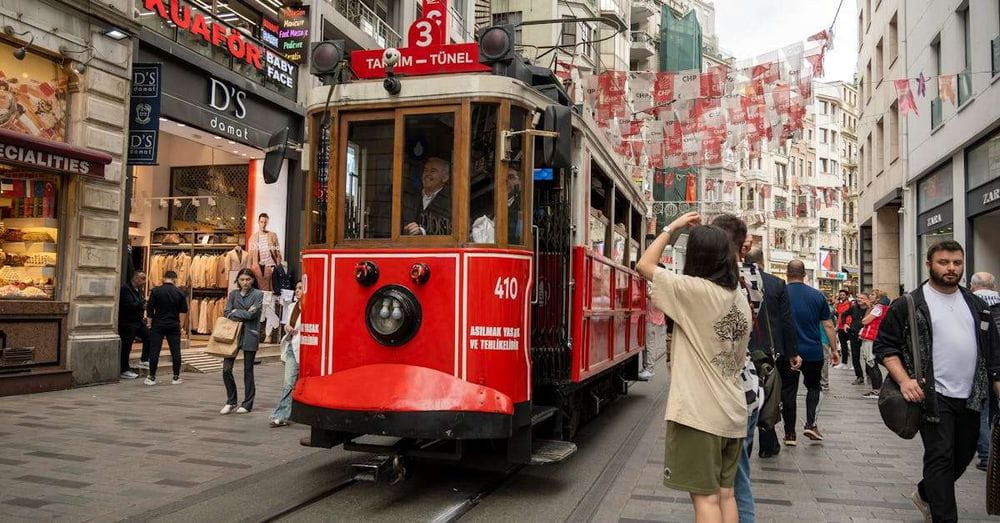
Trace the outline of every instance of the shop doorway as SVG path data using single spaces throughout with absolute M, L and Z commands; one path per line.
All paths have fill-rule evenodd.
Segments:
M 972 262 L 966 276 L 971 277 L 972 272 L 989 272 L 995 276 L 1000 277 L 1000 241 L 997 241 L 997 232 L 1000 228 L 1000 209 L 971 219 L 971 254 Z

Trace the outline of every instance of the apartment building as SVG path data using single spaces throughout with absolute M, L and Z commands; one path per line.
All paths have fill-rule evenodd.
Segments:
M 947 90 L 941 92 L 937 81 L 930 81 L 925 96 L 915 98 L 920 115 L 908 114 L 905 122 L 908 162 L 904 211 L 904 284 L 908 290 L 927 278 L 924 253 L 929 246 L 940 240 L 953 239 L 964 245 L 967 251 L 966 277 L 979 270 L 1000 274 L 1000 242 L 996 232 L 1000 226 L 1000 85 L 1000 1 L 912 0 L 907 3 L 905 26 L 907 41 L 905 77 L 957 75 L 953 83 L 956 100 L 952 101 Z
M 906 77 L 906 48 L 900 43 L 904 41 L 906 6 L 915 3 L 898 0 L 858 0 L 857 9 L 858 39 L 858 120 L 857 131 L 860 171 L 859 209 L 861 256 L 859 261 L 862 291 L 878 288 L 894 297 L 899 294 L 906 265 L 901 258 L 901 220 L 906 159 L 900 152 L 905 150 L 906 135 L 901 125 L 893 80 Z

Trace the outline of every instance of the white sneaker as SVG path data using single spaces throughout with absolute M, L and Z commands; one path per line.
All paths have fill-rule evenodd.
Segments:
M 171 382 L 172 385 L 176 385 L 184 383 L 183 382 L 183 380 L 179 377 L 174 377 Z
M 249 413 L 249 410 L 241 406 L 240 407 L 236 409 L 236 413 L 241 414 Z
M 156 385 L 156 381 L 155 378 L 147 377 L 144 381 L 144 385 L 151 386 Z
M 147 369 L 149 369 L 149 363 L 146 361 L 140 361 L 137 365 L 138 368 Z
M 225 415 L 229 414 L 237 408 L 233 405 L 226 404 L 220 411 L 220 415 Z
M 638 373 L 638 378 L 641 380 L 648 380 L 655 376 L 655 372 L 652 372 L 654 371 L 648 369 L 644 369 Z
M 130 370 L 128 371 L 122 372 L 119 376 L 120 379 L 127 379 L 129 380 L 138 378 L 138 374 Z

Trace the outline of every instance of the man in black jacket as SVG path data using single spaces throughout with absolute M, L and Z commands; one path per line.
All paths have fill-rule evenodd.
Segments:
M 915 307 L 917 340 L 912 340 L 907 300 L 899 299 L 892 303 L 881 325 L 873 347 L 874 356 L 886 367 L 908 402 L 923 402 L 923 418 L 919 432 L 924 446 L 923 477 L 911 499 L 926 518 L 938 522 L 958 521 L 954 485 L 976 453 L 981 410 L 985 405 L 991 387 L 1000 392 L 1000 335 L 983 300 L 960 285 L 964 268 L 964 250 L 956 241 L 944 241 L 931 246 L 926 255 L 930 279 L 911 293 Z M 914 342 L 923 367 L 923 381 L 915 380 L 912 353 Z
M 131 369 L 129 362 L 132 345 L 136 338 L 140 339 L 143 344 L 140 359 L 140 367 L 144 364 L 148 368 L 148 361 L 150 341 L 150 332 L 145 323 L 144 314 L 146 304 L 141 292 L 146 282 L 146 275 L 141 270 L 133 273 L 129 282 L 120 289 L 118 324 L 121 343 L 120 350 L 120 379 L 136 379 L 139 375 Z
M 449 161 L 438 157 L 429 157 L 423 166 L 421 179 L 422 185 L 421 190 L 417 193 L 408 192 L 404 197 L 404 203 L 402 221 L 403 228 L 402 233 L 406 235 L 452 235 L 451 219 L 452 215 L 452 209 L 450 193 L 451 165 Z
M 850 323 L 848 329 L 852 364 L 856 377 L 853 384 L 857 385 L 865 383 L 864 374 L 864 365 L 861 361 L 860 354 L 861 343 L 860 332 L 863 326 L 863 319 L 867 315 L 870 305 L 866 296 L 859 294 L 854 304 L 846 313 L 850 319 Z
M 782 413 L 784 419 L 790 419 L 788 409 L 794 408 L 799 382 L 796 369 L 802 363 L 797 353 L 797 341 L 785 281 L 763 270 L 763 251 L 757 247 L 746 256 L 745 261 L 756 265 L 763 281 L 763 304 L 752 332 L 750 343 L 750 351 L 761 350 L 773 356 L 782 379 Z M 775 429 L 768 430 L 760 429 L 759 433 L 760 443 L 759 456 L 764 459 L 780 453 L 780 444 Z
M 151 291 L 147 309 L 152 322 L 149 364 L 149 375 L 143 384 L 152 386 L 156 384 L 156 375 L 160 352 L 165 337 L 171 353 L 173 376 L 172 384 L 181 384 L 180 371 L 181 366 L 180 341 L 181 333 L 180 314 L 188 312 L 187 296 L 173 284 L 178 275 L 173 271 L 165 271 L 162 286 L 156 287 Z

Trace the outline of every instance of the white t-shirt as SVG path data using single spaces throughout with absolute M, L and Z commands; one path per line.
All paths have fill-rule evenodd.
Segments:
M 739 288 L 732 290 L 721 287 L 706 279 L 675 274 L 665 269 L 658 269 L 652 281 L 652 297 L 654 305 L 675 321 L 673 343 L 671 380 L 665 419 L 725 438 L 741 438 L 747 435 L 747 402 L 740 375 L 744 368 L 751 326 L 751 311 L 745 295 Z
M 936 391 L 947 397 L 966 400 L 971 394 L 975 376 L 978 354 L 975 325 L 975 320 L 961 292 L 957 290 L 950 294 L 942 294 L 928 284 L 924 284 L 924 296 L 929 308 L 933 341 L 932 352 Z

